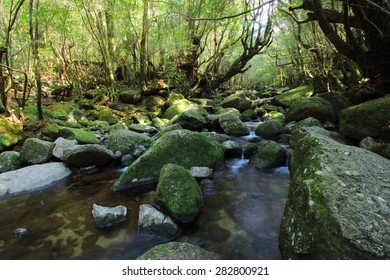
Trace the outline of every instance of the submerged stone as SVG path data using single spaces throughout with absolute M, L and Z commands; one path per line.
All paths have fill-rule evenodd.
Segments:
M 202 248 L 198 246 L 186 243 L 178 242 L 171 242 L 169 243 L 161 244 L 154 247 L 143 254 L 136 259 L 139 260 L 216 260 L 220 258 L 217 255 Z
M 114 207 L 105 207 L 100 205 L 94 204 L 93 203 L 92 214 L 96 227 L 108 227 L 126 220 L 127 216 L 127 209 L 126 207 L 121 205 Z

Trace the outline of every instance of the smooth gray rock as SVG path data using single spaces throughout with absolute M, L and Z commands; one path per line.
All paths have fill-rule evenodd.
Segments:
M 213 174 L 213 169 L 212 169 L 208 167 L 195 167 L 195 166 L 190 168 L 189 173 L 195 178 L 199 179 L 203 179 L 212 178 Z
M 140 207 L 138 223 L 139 230 L 144 233 L 149 234 L 156 235 L 164 237 L 168 239 L 172 239 L 176 237 L 179 232 L 179 227 L 173 222 L 171 218 L 158 210 L 152 206 L 148 204 L 141 204 Z
M 109 136 L 108 140 L 107 145 L 110 150 L 114 152 L 119 151 L 123 153 L 123 154 L 127 154 L 132 153 L 134 149 L 135 149 L 139 146 L 149 147 L 153 143 L 153 139 L 143 134 L 137 132 L 124 129 L 121 129 L 114 132 Z
M 390 224 L 389 220 L 390 206 L 390 161 L 372 152 L 352 146 L 345 145 L 337 134 L 318 127 L 309 127 L 294 131 L 290 140 L 294 149 L 290 161 L 291 182 L 280 233 L 280 246 L 283 257 L 287 259 L 390 259 Z
M 227 140 L 222 143 L 222 147 L 225 155 L 227 157 L 241 157 L 241 156 L 243 152 L 243 146 L 239 142 L 231 140 Z
M 22 161 L 27 163 L 30 164 L 37 164 L 44 163 L 50 160 L 52 156 L 52 152 L 54 147 L 54 143 L 38 139 L 39 138 L 28 138 L 24 142 L 20 152 L 20 157 Z
M 114 207 L 107 207 L 95 204 L 93 204 L 92 213 L 92 214 L 96 227 L 108 227 L 126 220 L 127 216 L 127 209 L 126 207 L 121 205 Z
M 64 179 L 70 175 L 71 171 L 62 163 L 52 162 L 54 163 L 49 163 L 25 167 L 17 170 L 4 173 L 0 174 L 0 197 L 8 195 L 13 195 L 22 193 L 29 192 L 51 186 Z
M 79 143 L 75 140 L 70 140 L 60 137 L 54 141 L 55 146 L 52 153 L 56 158 L 61 159 L 63 158 L 64 151 L 67 150 L 71 149 Z
M 362 149 L 370 150 L 376 146 L 377 144 L 375 140 L 371 137 L 367 136 L 369 137 L 367 137 L 363 139 L 359 142 L 359 147 L 364 148 Z

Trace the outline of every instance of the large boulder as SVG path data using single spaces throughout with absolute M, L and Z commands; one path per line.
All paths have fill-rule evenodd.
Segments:
M 180 230 L 178 226 L 173 222 L 171 218 L 163 213 L 152 206 L 148 204 L 141 204 L 140 207 L 138 222 L 138 227 L 140 232 L 153 235 L 157 235 L 168 239 L 172 239 L 176 237 Z
M 200 130 L 206 126 L 207 125 L 207 121 L 205 117 L 198 111 L 193 109 L 189 109 L 184 112 L 180 115 L 178 117 L 175 121 L 176 123 L 180 124 L 181 127 L 185 129 L 196 130 Z
M 313 85 L 304 85 L 287 91 L 280 94 L 274 97 L 275 102 L 276 104 L 284 107 L 288 107 L 297 99 L 303 97 L 309 97 L 313 95 L 314 88 Z
M 223 162 L 223 153 L 222 148 L 219 143 L 198 132 L 194 132 L 182 129 L 178 129 L 165 133 L 157 140 L 151 146 L 143 155 L 130 165 L 128 169 L 123 173 L 113 186 L 114 191 L 140 186 L 149 183 L 157 181 L 161 168 L 168 163 L 174 163 L 182 166 L 188 169 L 194 166 L 205 166 L 211 168 Z
M 71 149 L 78 144 L 76 140 L 70 140 L 59 137 L 54 142 L 55 146 L 52 152 L 55 157 L 62 160 L 64 152 L 65 151 Z
M 2 173 L 15 170 L 21 168 L 22 166 L 22 161 L 21 161 L 19 152 L 11 151 L 7 151 L 0 154 L 0 173 Z
M 323 122 L 327 121 L 334 122 L 335 120 L 335 113 L 332 104 L 324 98 L 314 96 L 310 98 L 299 98 L 294 101 L 289 108 L 285 116 L 286 123 L 294 121 L 299 121 L 309 117 L 313 117 Z
M 114 156 L 112 151 L 108 149 L 103 146 L 95 144 L 88 144 L 86 145 L 77 145 L 73 146 L 68 149 L 64 150 L 63 153 L 62 160 L 67 163 L 75 167 L 102 166 L 110 165 L 113 160 Z
M 203 203 L 203 197 L 202 192 L 195 179 L 185 168 L 175 164 L 166 164 L 161 170 L 156 191 L 156 200 L 170 215 L 177 222 L 184 224 L 194 221 L 199 214 Z
M 13 171 L 7 172 L 0 174 L 0 197 L 7 195 L 13 195 L 42 189 L 46 187 L 49 187 L 55 184 L 69 176 L 72 172 L 62 163 L 53 162 L 55 163 L 48 163 L 36 165 L 29 166 Z
M 241 112 L 243 112 L 248 109 L 252 106 L 252 102 L 244 93 L 240 92 L 239 92 L 226 97 L 221 103 L 221 105 L 226 108 L 234 108 Z
M 27 163 L 30 164 L 37 164 L 44 163 L 48 161 L 52 158 L 52 152 L 54 148 L 55 144 L 52 142 L 41 140 L 37 138 L 28 138 L 24 142 L 20 152 L 20 157 L 22 161 Z
M 389 96 L 373 100 L 357 105 L 348 108 L 340 112 L 340 132 L 345 136 L 355 139 L 360 140 L 368 136 L 375 138 L 384 135 L 386 131 L 386 125 L 388 125 L 390 120 L 390 96 Z
M 23 137 L 23 125 L 21 124 L 14 124 L 3 118 L 0 118 L 0 152 L 13 145 L 20 141 Z
M 154 247 L 143 254 L 136 259 L 139 260 L 216 260 L 220 258 L 217 255 L 213 253 L 203 249 L 201 247 L 187 243 L 177 242 L 168 242 L 170 243 L 161 244 Z
M 291 181 L 280 234 L 280 246 L 283 257 L 287 259 L 390 259 L 390 226 L 388 222 L 390 194 L 390 161 L 364 149 L 343 144 L 337 134 L 318 127 L 309 127 L 294 131 L 292 135 L 291 142 L 294 148 L 290 161 Z
M 153 141 L 153 139 L 146 135 L 132 131 L 124 129 L 119 130 L 115 131 L 109 136 L 108 140 L 107 145 L 110 150 L 114 152 L 120 151 L 123 154 L 127 154 L 131 153 L 140 146 L 149 147 Z
M 263 141 L 258 144 L 258 148 L 256 152 L 251 156 L 249 163 L 250 165 L 261 169 L 266 168 L 274 168 L 282 166 L 286 163 L 287 155 L 286 150 L 282 146 L 277 143 L 273 141 Z
M 195 110 L 199 108 L 198 104 L 188 101 L 190 100 L 184 99 L 180 99 L 182 100 L 178 100 L 171 105 L 164 113 L 162 117 L 164 119 L 172 119 L 176 116 L 177 116 L 186 111 L 190 109 L 195 109 Z
M 126 90 L 122 90 L 119 94 L 119 98 L 122 102 L 130 104 L 136 104 L 141 101 L 142 97 L 141 91 L 132 89 L 128 89 Z
M 248 129 L 245 125 L 240 119 L 240 115 L 236 115 L 235 113 L 225 113 L 221 115 L 220 116 L 218 121 L 219 125 L 225 134 L 232 136 L 241 136 L 248 135 L 249 133 Z

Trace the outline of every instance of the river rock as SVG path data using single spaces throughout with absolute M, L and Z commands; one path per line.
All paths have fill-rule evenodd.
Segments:
M 107 145 L 110 150 L 114 152 L 119 151 L 123 154 L 131 154 L 134 150 L 140 146 L 149 147 L 153 143 L 153 139 L 146 135 L 132 131 L 124 129 L 119 130 L 115 131 L 109 136 L 108 140 Z
M 127 216 L 127 209 L 126 207 L 121 205 L 114 207 L 107 207 L 95 204 L 93 204 L 92 213 L 95 225 L 100 228 L 103 227 L 108 227 L 126 220 Z
M 286 108 L 290 106 L 296 99 L 303 97 L 309 97 L 313 95 L 313 93 L 314 89 L 312 85 L 305 85 L 298 87 L 279 94 L 276 96 L 274 98 L 276 104 L 282 106 Z
M 219 125 L 225 134 L 232 136 L 241 136 L 248 135 L 249 133 L 248 129 L 245 125 L 240 119 L 241 115 L 237 116 L 236 114 L 232 113 L 225 113 L 221 115 L 220 116 L 218 120 Z
M 156 191 L 156 199 L 157 203 L 167 210 L 167 211 L 173 219 L 179 223 L 185 224 L 194 221 L 199 214 L 203 203 L 203 197 L 202 192 L 195 179 L 185 168 L 175 164 L 166 164 L 161 170 Z
M 44 163 L 48 161 L 52 158 L 52 152 L 55 145 L 54 143 L 38 139 L 39 138 L 28 138 L 24 142 L 20 152 L 20 157 L 22 161 L 27 163 L 30 164 L 37 164 Z
M 207 125 L 207 121 L 203 115 L 198 111 L 193 109 L 189 109 L 180 114 L 176 121 L 178 123 L 179 123 L 182 128 L 192 130 L 200 130 L 206 126 Z
M 377 144 L 375 140 L 371 137 L 367 136 L 369 137 L 367 137 L 363 139 L 359 142 L 359 147 L 364 149 L 369 150 L 373 149 Z
M 168 242 L 170 243 L 161 244 L 154 247 L 143 254 L 136 259 L 139 260 L 218 260 L 219 258 L 217 255 L 202 248 L 198 246 L 187 243 L 177 242 Z
M 194 178 L 199 179 L 203 179 L 212 178 L 213 174 L 213 169 L 212 169 L 208 167 L 195 167 L 195 166 L 190 168 L 189 172 Z
M 21 161 L 19 152 L 11 151 L 7 151 L 0 154 L 0 173 L 2 173 L 15 170 L 21 168 L 22 166 L 22 161 Z
M 141 101 L 142 97 L 142 95 L 140 91 L 138 90 L 129 89 L 125 90 L 121 90 L 119 94 L 119 98 L 122 102 L 130 104 L 136 104 Z
M 337 134 L 318 127 L 311 127 L 294 131 L 291 138 L 291 143 L 294 148 L 290 162 L 291 181 L 280 234 L 280 246 L 283 257 L 287 259 L 390 259 L 390 225 L 388 218 L 390 207 L 390 161 L 373 153 L 363 149 L 343 144 Z
M 226 157 L 241 157 L 243 152 L 243 149 L 242 144 L 232 140 L 227 140 L 222 143 L 222 147 Z
M 114 191 L 131 188 L 144 185 L 152 182 L 156 182 L 159 176 L 160 171 L 163 166 L 169 163 L 174 163 L 182 166 L 188 169 L 194 166 L 205 166 L 211 168 L 223 162 L 223 152 L 219 143 L 200 133 L 182 129 L 178 129 L 165 133 L 157 140 L 153 144 L 145 153 L 129 166 L 127 170 L 123 173 L 113 186 Z
M 259 124 L 255 130 L 256 135 L 266 138 L 274 138 L 278 136 L 283 132 L 284 128 L 284 123 L 282 119 L 276 118 L 278 119 L 272 119 Z
M 152 206 L 148 204 L 141 204 L 140 207 L 138 223 L 138 227 L 141 232 L 148 234 L 156 235 L 161 236 L 168 239 L 172 239 L 176 237 L 179 232 L 178 226 L 174 223 L 170 217 L 164 214 Z
M 15 232 L 13 232 L 16 237 L 21 238 L 26 237 L 29 233 L 30 231 L 26 228 L 20 227 L 22 228 L 18 228 L 13 231 Z
M 60 130 L 60 136 L 69 140 L 75 140 L 80 144 L 99 144 L 100 142 L 96 135 L 92 132 L 81 129 L 75 128 L 66 127 L 62 127 Z
M 62 163 L 53 162 L 25 167 L 14 171 L 7 172 L 0 174 L 0 197 L 7 195 L 12 195 L 39 190 L 44 188 L 49 187 L 66 178 L 71 174 L 71 171 Z
M 309 117 L 313 117 L 317 119 L 322 122 L 328 121 L 333 122 L 335 121 L 335 113 L 333 107 L 330 102 L 323 98 L 314 96 L 316 97 L 304 98 L 299 98 L 294 101 L 289 108 L 285 116 L 286 123 L 294 121 L 299 121 Z
M 302 120 L 294 123 L 295 124 L 292 124 L 289 132 L 291 133 L 294 129 L 295 130 L 305 127 L 309 127 L 314 126 L 322 127 L 322 123 L 318 120 L 317 119 L 312 117 L 308 117 L 308 118 Z
M 108 149 L 103 146 L 95 144 L 88 144 L 86 145 L 76 145 L 66 150 L 64 150 L 62 160 L 67 163 L 75 167 L 79 167 L 98 166 L 103 166 L 110 165 L 114 159 L 114 155 L 112 151 Z
M 78 144 L 76 140 L 70 140 L 59 137 L 54 142 L 55 146 L 52 152 L 55 157 L 59 159 L 62 159 L 63 157 L 64 151 L 67 150 L 71 149 Z
M 250 165 L 261 169 L 266 168 L 274 168 L 282 166 L 286 163 L 287 155 L 286 150 L 282 146 L 277 143 L 273 141 L 263 141 L 258 144 L 258 148 L 255 154 L 251 156 L 249 163 Z
M 252 103 L 252 101 L 243 93 L 239 92 L 231 95 L 225 98 L 221 103 L 222 106 L 226 108 L 226 107 L 233 108 L 237 109 L 238 111 L 243 112 L 251 107 Z
M 174 102 L 164 113 L 162 117 L 164 119 L 168 119 L 170 120 L 186 111 L 186 110 L 193 109 L 197 110 L 199 106 L 195 103 L 188 101 L 190 100 L 185 99 L 181 99 Z
M 385 97 L 369 101 L 358 105 L 352 106 L 340 112 L 340 131 L 342 135 L 355 139 L 360 140 L 368 136 L 375 138 L 382 136 L 386 133 L 386 127 L 390 119 L 390 96 Z

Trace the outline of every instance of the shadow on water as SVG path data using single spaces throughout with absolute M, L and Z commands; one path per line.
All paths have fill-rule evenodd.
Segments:
M 112 192 L 111 187 L 122 171 L 116 170 L 102 170 L 95 174 L 75 174 L 69 182 L 41 192 L 0 200 L 0 259 L 134 259 L 153 246 L 167 241 L 155 237 L 138 234 L 137 229 L 139 205 L 143 203 L 155 204 L 154 190 L 143 194 L 121 193 Z M 240 158 L 226 161 L 225 166 L 215 171 L 213 180 L 204 180 L 200 182 L 205 198 L 205 203 L 197 222 L 189 228 L 184 230 L 177 240 L 197 244 L 220 255 L 224 259 L 279 259 L 278 239 L 279 227 L 287 194 L 287 186 L 289 175 L 287 166 L 267 171 L 262 171 L 248 167 L 248 160 Z M 91 210 L 94 203 L 107 206 L 124 205 L 128 208 L 128 220 L 109 229 L 99 229 L 93 224 Z M 28 228 L 29 234 L 21 238 L 14 235 L 15 228 Z

